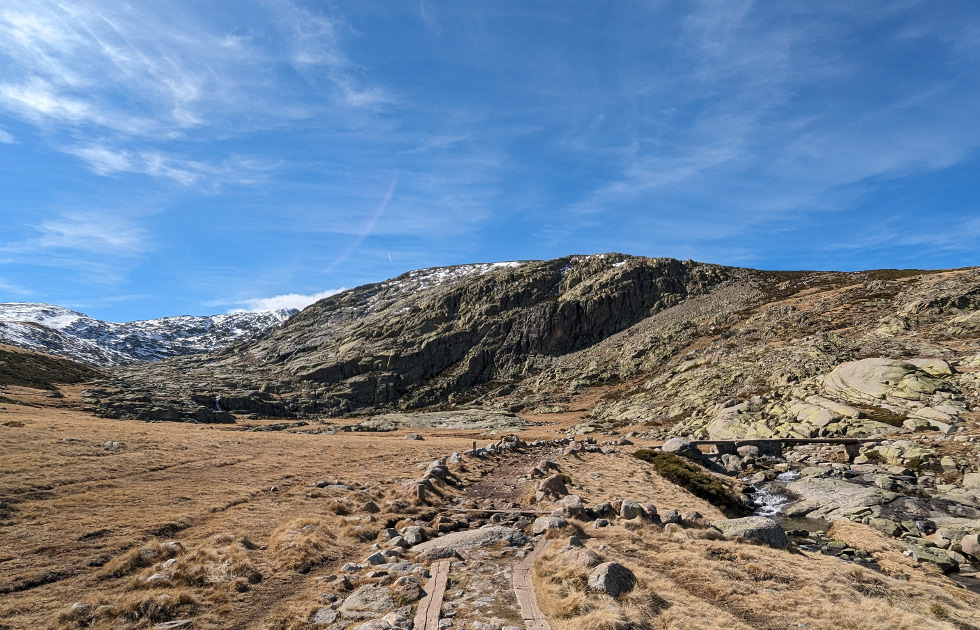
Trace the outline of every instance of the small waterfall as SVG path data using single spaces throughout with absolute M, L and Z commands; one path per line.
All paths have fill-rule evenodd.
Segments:
M 790 498 L 779 493 L 785 483 L 800 479 L 801 473 L 797 470 L 790 470 L 777 474 L 773 482 L 759 484 L 756 488 L 752 499 L 756 509 L 754 514 L 759 516 L 774 517 L 781 514 L 783 506 L 790 502 Z
M 220 403 L 221 397 L 220 395 L 216 395 L 215 398 L 215 410 L 218 411 L 223 411 L 223 410 Z
M 788 498 L 784 496 L 772 493 L 765 489 L 761 488 L 756 488 L 756 492 L 753 496 L 753 504 L 757 507 L 753 515 L 770 517 L 775 516 L 781 513 L 782 506 L 789 502 Z
M 794 481 L 801 478 L 801 472 L 797 470 L 790 470 L 777 474 L 776 481 L 785 482 Z

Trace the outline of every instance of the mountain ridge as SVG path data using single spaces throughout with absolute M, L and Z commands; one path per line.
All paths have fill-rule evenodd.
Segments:
M 89 317 L 83 313 L 55 305 L 40 303 L 0 303 L 0 342 L 27 349 L 38 351 L 104 368 L 146 361 L 155 361 L 171 356 L 210 351 L 245 337 L 251 337 L 281 323 L 299 311 L 293 309 L 256 312 L 243 312 L 205 316 L 174 316 L 121 323 L 109 322 Z

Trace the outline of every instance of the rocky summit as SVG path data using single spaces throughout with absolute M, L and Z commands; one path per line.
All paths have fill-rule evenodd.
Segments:
M 423 409 L 550 413 L 565 411 L 574 395 L 600 387 L 604 395 L 592 402 L 586 430 L 642 421 L 694 438 L 850 436 L 909 430 L 952 431 L 977 401 L 970 400 L 980 365 L 980 268 L 943 271 L 773 272 L 673 260 L 608 254 L 419 270 L 323 299 L 265 335 L 208 353 L 125 367 L 87 391 L 87 401 L 98 414 L 112 418 L 229 421 L 237 416 L 332 417 Z

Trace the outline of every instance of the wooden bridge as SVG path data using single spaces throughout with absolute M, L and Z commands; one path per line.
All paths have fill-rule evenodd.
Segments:
M 830 444 L 843 446 L 850 463 L 860 454 L 860 445 L 869 442 L 879 442 L 888 438 L 741 438 L 728 440 L 690 440 L 691 444 L 697 446 L 713 446 L 717 454 L 735 454 L 738 448 L 744 446 L 756 446 L 761 454 L 781 456 L 783 445 L 792 446 L 804 444 Z

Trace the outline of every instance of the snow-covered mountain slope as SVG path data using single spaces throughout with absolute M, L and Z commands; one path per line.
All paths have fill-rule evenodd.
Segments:
M 258 312 L 245 312 L 207 316 L 179 316 L 124 323 L 108 322 L 91 318 L 81 313 L 50 304 L 30 303 L 0 303 L 0 342 L 103 367 L 158 360 L 166 357 L 210 351 L 238 340 L 255 335 L 280 324 L 299 311 L 293 309 Z

